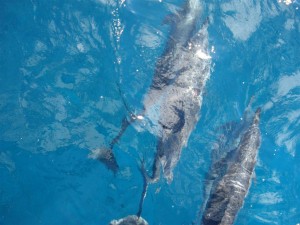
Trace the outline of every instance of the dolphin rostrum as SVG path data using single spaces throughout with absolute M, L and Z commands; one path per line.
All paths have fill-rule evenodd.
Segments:
M 218 165 L 222 167 L 226 171 L 220 170 L 218 172 L 219 177 L 215 179 L 213 186 L 202 217 L 202 225 L 229 225 L 233 224 L 238 212 L 243 205 L 244 199 L 248 192 L 251 183 L 251 179 L 253 175 L 261 140 L 259 126 L 261 109 L 259 107 L 256 111 L 251 124 L 241 137 L 237 148 L 230 151 L 225 158 L 218 162 Z

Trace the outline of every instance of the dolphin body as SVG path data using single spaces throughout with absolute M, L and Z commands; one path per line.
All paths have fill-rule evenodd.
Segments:
M 218 176 L 214 181 L 213 187 L 211 190 L 210 196 L 207 202 L 205 210 L 202 216 L 202 225 L 229 225 L 233 224 L 238 212 L 242 206 L 251 184 L 251 179 L 253 175 L 261 140 L 259 126 L 261 109 L 259 107 L 256 111 L 251 124 L 246 131 L 242 135 L 238 147 L 229 152 L 225 158 L 216 163 L 213 167 L 215 173 L 217 169 Z M 217 167 L 223 167 L 221 169 Z
M 150 131 L 157 135 L 158 138 L 155 157 L 152 168 L 152 175 L 147 177 L 147 181 L 151 183 L 157 181 L 160 176 L 160 169 L 162 166 L 163 175 L 169 184 L 173 179 L 173 170 L 180 158 L 181 152 L 186 145 L 190 135 L 199 120 L 199 114 L 202 104 L 202 96 L 205 85 L 210 76 L 210 72 L 211 58 L 208 51 L 208 19 L 203 23 L 200 29 L 198 24 L 201 20 L 202 4 L 197 0 L 187 0 L 181 11 L 173 14 L 169 19 L 171 22 L 171 28 L 169 38 L 164 52 L 157 62 L 152 83 L 148 92 L 144 99 L 144 110 L 143 117 Z
M 157 181 L 160 176 L 160 166 L 162 166 L 164 176 L 170 184 L 173 178 L 173 170 L 177 163 L 180 157 L 182 149 L 186 144 L 191 133 L 199 119 L 199 114 L 202 104 L 202 96 L 205 85 L 210 76 L 211 57 L 209 56 L 208 45 L 208 18 L 200 27 L 202 7 L 200 0 L 187 0 L 181 10 L 175 12 L 167 18 L 171 25 L 170 34 L 164 51 L 161 57 L 157 61 L 152 83 L 143 101 L 143 112 L 139 115 L 135 115 L 131 112 L 131 118 L 123 120 L 121 130 L 111 142 L 109 148 L 98 149 L 92 152 L 89 157 L 97 159 L 104 163 L 109 168 L 116 172 L 119 168 L 115 157 L 112 150 L 114 146 L 119 140 L 129 125 L 136 120 L 144 124 L 147 129 L 158 137 L 155 159 L 152 168 L 152 175 L 147 177 L 147 182 L 151 183 Z
M 149 176 L 142 161 L 141 171 L 143 176 L 144 185 L 139 204 L 139 210 L 137 214 L 139 218 L 142 212 L 143 203 L 147 193 L 148 184 L 157 182 L 160 177 L 162 167 L 163 176 L 170 184 L 173 179 L 173 170 L 177 164 L 180 158 L 182 150 L 186 145 L 190 135 L 199 120 L 202 103 L 202 98 L 205 85 L 210 76 L 211 58 L 208 51 L 208 19 L 204 22 L 200 28 L 198 24 L 201 19 L 202 6 L 198 0 L 187 0 L 182 10 L 174 14 L 171 19 L 171 29 L 169 38 L 164 53 L 157 62 L 152 83 L 148 92 L 144 99 L 144 112 L 139 118 L 143 117 L 150 132 L 156 134 L 158 138 L 155 157 L 152 167 L 152 174 Z
M 112 150 L 130 124 L 137 120 L 141 123 L 152 133 L 157 136 L 156 152 L 152 168 L 152 174 L 149 176 L 143 165 L 141 169 L 144 181 L 143 191 L 141 197 L 137 216 L 141 217 L 143 202 L 146 196 L 148 184 L 155 182 L 160 178 L 161 168 L 162 166 L 163 175 L 167 182 L 171 183 L 173 179 L 173 170 L 177 164 L 180 158 L 182 150 L 186 145 L 190 135 L 199 120 L 205 85 L 210 76 L 211 58 L 209 54 L 208 33 L 207 31 L 209 23 L 207 18 L 203 23 L 203 18 L 202 14 L 203 8 L 199 0 L 187 0 L 181 10 L 175 12 L 170 16 L 167 19 L 171 26 L 170 33 L 163 53 L 156 63 L 153 79 L 148 91 L 143 100 L 143 112 L 139 115 L 131 114 L 130 120 L 123 120 L 121 128 L 119 132 L 110 144 L 110 148 L 93 151 L 90 157 L 98 159 L 115 172 L 117 171 L 119 167 L 115 158 Z

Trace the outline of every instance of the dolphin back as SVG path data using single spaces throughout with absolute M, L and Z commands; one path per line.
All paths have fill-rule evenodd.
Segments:
M 244 202 L 244 199 L 247 194 L 251 184 L 251 180 L 254 170 L 260 145 L 260 133 L 259 126 L 261 109 L 258 108 L 247 131 L 242 135 L 238 147 L 233 154 L 235 155 L 227 163 L 227 168 L 224 174 L 220 175 L 220 179 L 216 179 L 207 202 L 205 210 L 202 217 L 202 225 L 228 225 L 233 224 L 238 213 Z

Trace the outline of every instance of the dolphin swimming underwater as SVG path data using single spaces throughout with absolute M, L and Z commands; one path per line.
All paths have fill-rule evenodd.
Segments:
M 209 54 L 208 45 L 208 18 L 204 23 L 202 13 L 203 7 L 199 0 L 187 0 L 181 10 L 172 14 L 168 19 L 171 24 L 171 28 L 168 40 L 166 44 L 165 50 L 157 62 L 152 82 L 148 91 L 144 96 L 142 113 L 138 115 L 131 114 L 130 120 L 124 119 L 120 131 L 111 142 L 109 148 L 96 150 L 89 157 L 96 158 L 105 163 L 108 168 L 116 172 L 119 167 L 112 150 L 114 146 L 119 140 L 129 125 L 137 119 L 142 120 L 148 130 L 157 136 L 157 142 L 156 153 L 152 169 L 152 175 L 147 177 L 149 182 L 154 182 L 158 180 L 160 176 L 160 166 L 162 166 L 164 176 L 170 184 L 173 178 L 173 170 L 179 160 L 182 150 L 186 145 L 192 131 L 195 127 L 200 117 L 199 113 L 202 105 L 203 90 L 210 75 L 211 58 Z M 200 27 L 201 19 L 203 24 Z
M 214 180 L 213 188 L 211 190 L 210 196 L 207 202 L 205 210 L 202 216 L 202 220 L 201 224 L 206 225 L 229 225 L 233 224 L 238 212 L 244 203 L 244 199 L 248 192 L 251 184 L 251 179 L 253 175 L 261 140 L 259 126 L 261 109 L 259 107 L 256 111 L 251 124 L 247 130 L 242 135 L 238 147 L 229 152 L 225 158 L 218 162 L 219 167 L 220 165 L 225 171 L 218 170 L 219 177 Z
M 90 157 L 96 158 L 105 163 L 107 167 L 116 172 L 119 168 L 115 157 L 112 150 L 114 145 L 118 142 L 129 125 L 137 119 L 145 124 L 146 129 L 157 137 L 156 151 L 152 168 L 151 175 L 148 175 L 143 164 L 142 169 L 144 181 L 144 189 L 142 195 L 138 216 L 141 215 L 143 200 L 145 197 L 148 184 L 155 182 L 160 178 L 161 168 L 164 177 L 170 184 L 173 179 L 173 170 L 177 164 L 180 158 L 182 150 L 187 144 L 190 135 L 199 120 L 203 97 L 204 88 L 210 76 L 211 58 L 209 54 L 208 30 L 209 20 L 203 16 L 204 7 L 199 0 L 187 0 L 181 10 L 175 12 L 168 18 L 171 28 L 164 52 L 157 61 L 152 81 L 148 91 L 144 96 L 143 103 L 143 112 L 139 115 L 131 114 L 130 120 L 124 119 L 120 131 L 112 141 L 109 148 L 100 150 Z
M 197 26 L 201 19 L 202 6 L 199 0 L 188 0 L 181 11 L 174 15 L 169 39 L 164 53 L 157 62 L 153 79 L 150 89 L 144 99 L 145 112 L 144 114 L 145 120 L 148 120 L 151 127 L 157 135 L 158 139 L 155 158 L 152 168 L 152 175 L 148 177 L 148 182 L 154 182 L 158 180 L 160 176 L 160 167 L 162 167 L 163 174 L 169 184 L 173 179 L 173 170 L 179 160 L 182 150 L 186 145 L 192 131 L 195 127 L 199 119 L 199 114 L 202 104 L 202 96 L 205 85 L 210 75 L 211 58 L 208 52 L 208 34 L 207 30 L 208 24 L 208 19 L 204 22 L 200 29 Z

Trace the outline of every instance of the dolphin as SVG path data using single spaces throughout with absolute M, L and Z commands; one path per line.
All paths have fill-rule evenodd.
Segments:
M 199 0 L 187 0 L 181 11 L 173 15 L 170 34 L 165 51 L 157 62 L 152 83 L 148 92 L 144 99 L 144 111 L 142 115 L 139 115 L 139 119 L 143 118 L 148 126 L 149 131 L 157 135 L 156 153 L 152 167 L 152 174 L 148 176 L 143 159 L 140 169 L 143 176 L 144 185 L 139 204 L 139 209 L 137 216 L 141 215 L 144 200 L 147 194 L 148 184 L 156 182 L 160 179 L 161 169 L 164 177 L 169 185 L 173 181 L 173 171 L 180 158 L 182 150 L 187 144 L 190 135 L 199 120 L 203 98 L 203 94 L 206 83 L 210 76 L 211 59 L 208 49 L 208 26 L 209 24 L 208 17 L 198 29 L 198 24 L 201 20 L 202 6 Z
M 162 168 L 163 175 L 167 182 L 171 183 L 173 179 L 173 170 L 177 164 L 180 158 L 182 150 L 186 145 L 190 135 L 199 120 L 199 115 L 202 104 L 203 94 L 205 85 L 210 76 L 211 59 L 208 49 L 208 18 L 199 29 L 198 23 L 201 22 L 202 6 L 199 0 L 187 0 L 181 11 L 176 13 L 170 18 L 171 22 L 171 28 L 169 38 L 164 52 L 157 62 L 154 75 L 153 80 L 148 92 L 143 101 L 145 109 L 142 115 L 147 126 L 150 132 L 156 134 L 157 140 L 156 152 L 152 168 L 152 174 L 146 178 L 149 183 L 156 182 L 160 177 L 160 169 Z
M 259 107 L 256 111 L 251 123 L 248 128 L 241 136 L 238 146 L 234 149 L 227 153 L 226 157 L 213 165 L 215 172 L 217 171 L 217 176 L 213 183 L 209 198 L 202 216 L 202 225 L 228 225 L 233 224 L 240 208 L 243 206 L 244 199 L 248 192 L 251 184 L 251 179 L 253 175 L 261 140 L 259 125 L 261 109 Z M 223 168 L 221 170 L 217 167 Z
M 210 76 L 211 59 L 208 48 L 208 33 L 207 29 L 209 24 L 208 18 L 203 23 L 203 7 L 199 0 L 187 0 L 181 10 L 175 12 L 167 18 L 171 26 L 170 33 L 163 53 L 156 63 L 153 79 L 148 91 L 144 96 L 142 112 L 138 115 L 130 112 L 130 119 L 125 118 L 122 123 L 122 126 L 119 132 L 111 142 L 109 148 L 98 149 L 90 154 L 91 158 L 98 159 L 115 172 L 119 169 L 117 162 L 112 150 L 114 146 L 120 139 L 127 128 L 132 122 L 137 121 L 144 124 L 149 131 L 157 136 L 157 141 L 156 152 L 152 168 L 152 175 L 146 177 L 149 183 L 156 182 L 160 176 L 160 167 L 162 167 L 164 177 L 169 184 L 173 179 L 173 170 L 180 158 L 182 149 L 186 146 L 187 142 L 192 131 L 195 127 L 200 117 L 199 113 L 202 105 L 203 94 L 206 83 Z M 201 19 L 203 24 L 200 27 Z M 125 108 L 128 110 L 126 103 Z
M 148 90 L 143 99 L 143 110 L 138 116 L 130 112 L 130 119 L 124 119 L 121 128 L 119 132 L 110 144 L 109 148 L 94 151 L 90 157 L 98 159 L 115 172 L 119 167 L 113 153 L 113 147 L 118 142 L 129 125 L 135 121 L 143 123 L 147 129 L 157 137 L 156 151 L 150 176 L 143 165 L 141 169 L 143 176 L 144 184 L 139 206 L 138 217 L 141 215 L 143 202 L 146 196 L 148 184 L 159 181 L 162 167 L 162 174 L 169 184 L 173 181 L 173 171 L 179 160 L 181 155 L 182 149 L 186 146 L 191 133 L 194 129 L 200 117 L 200 111 L 202 106 L 204 89 L 207 82 L 210 77 L 211 57 L 209 53 L 208 30 L 209 20 L 203 16 L 204 7 L 199 0 L 187 0 L 182 8 L 171 15 L 167 19 L 170 24 L 170 32 L 164 51 L 157 61 L 154 72 L 152 82 Z

